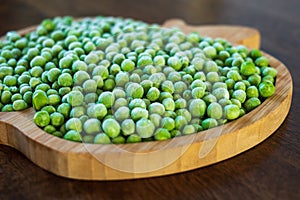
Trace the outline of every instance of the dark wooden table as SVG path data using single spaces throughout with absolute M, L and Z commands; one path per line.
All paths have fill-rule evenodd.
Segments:
M 238 156 L 214 165 L 184 173 L 162 177 L 137 180 L 121 181 L 81 181 L 62 178 L 52 174 L 38 167 L 17 151 L 9 147 L 0 145 L 0 199 L 300 199 L 300 80 L 299 60 L 300 52 L 300 0 L 275 1 L 271 0 L 254 0 L 250 1 L 242 0 L 218 0 L 212 1 L 198 0 L 125 0 L 121 1 L 113 0 L 92 1 L 70 0 L 42 0 L 0 0 L 0 36 L 10 30 L 15 30 L 39 23 L 42 19 L 59 15 L 87 16 L 102 15 L 109 15 L 131 17 L 149 22 L 161 23 L 170 18 L 181 18 L 191 24 L 231 24 L 251 26 L 260 30 L 262 37 L 262 49 L 280 60 L 287 65 L 293 77 L 294 85 L 293 101 L 289 115 L 280 128 L 269 138 L 259 145 Z

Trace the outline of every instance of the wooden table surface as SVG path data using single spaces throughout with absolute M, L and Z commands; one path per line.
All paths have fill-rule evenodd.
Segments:
M 121 1 L 113 0 L 72 0 L 47 0 L 0 0 L 0 36 L 11 30 L 15 30 L 39 23 L 42 19 L 60 15 L 84 16 L 107 15 L 131 17 L 149 22 L 161 23 L 170 18 L 181 18 L 191 24 L 228 24 L 250 26 L 256 28 L 261 32 L 262 40 L 262 49 L 286 64 L 293 77 L 294 89 L 291 110 L 285 121 L 273 135 L 261 144 L 235 157 L 217 164 L 188 172 L 161 177 L 136 180 L 120 181 L 81 181 L 62 178 L 52 174 L 38 167 L 17 151 L 9 147 L 0 145 L 0 199 L 155 199 L 292 199 L 300 199 L 300 80 L 299 60 L 300 52 L 300 0 L 275 1 L 271 0 L 260 1 L 256 0 L 249 1 L 243 0 L 151 0 L 125 0 Z

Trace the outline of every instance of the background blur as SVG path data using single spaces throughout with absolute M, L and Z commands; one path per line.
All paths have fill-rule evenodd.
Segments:
M 282 1 L 268 0 L 181 0 L 0 0 L 0 36 L 10 30 L 14 30 L 39 23 L 45 18 L 50 18 L 56 16 L 70 15 L 75 17 L 100 15 L 129 17 L 152 23 L 161 23 L 170 18 L 181 18 L 190 24 L 230 24 L 250 26 L 259 29 L 262 35 L 262 48 L 270 50 L 276 45 L 280 43 L 282 50 L 287 50 L 288 46 L 284 42 L 285 35 L 288 31 L 289 37 L 295 38 L 295 45 L 300 45 L 299 11 L 300 7 L 300 0 L 286 0 Z M 296 27 L 291 32 L 284 27 Z M 274 32 L 282 32 L 282 35 L 272 34 Z M 273 52 L 275 57 L 280 52 Z

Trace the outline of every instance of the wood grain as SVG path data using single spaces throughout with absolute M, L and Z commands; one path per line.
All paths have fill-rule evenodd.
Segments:
M 0 113 L 1 128 L 0 138 L 0 142 L 13 147 L 17 149 L 39 166 L 49 171 L 61 176 L 78 179 L 95 180 L 115 180 L 159 176 L 181 172 L 209 165 L 226 159 L 234 156 L 258 144 L 267 138 L 278 128 L 285 118 L 289 110 L 292 97 L 292 80 L 289 72 L 285 66 L 279 61 L 270 55 L 266 54 L 269 57 L 271 66 L 275 67 L 279 72 L 276 84 L 276 93 L 270 98 L 265 101 L 261 106 L 239 119 L 220 127 L 201 132 L 193 135 L 175 138 L 168 141 L 118 145 L 103 145 L 81 144 L 64 140 L 47 134 L 33 124 L 32 119 L 34 112 L 32 108 L 21 112 Z M 210 34 L 213 32 L 218 32 L 214 36 L 218 38 L 222 31 L 229 41 L 237 43 L 250 44 L 256 49 L 259 45 L 259 35 L 257 31 L 245 27 L 243 31 L 245 34 L 243 41 L 243 34 L 232 34 L 242 27 L 196 27 L 187 26 L 187 28 L 179 21 L 172 21 L 165 24 L 167 26 L 179 26 L 186 31 L 199 31 L 204 34 Z M 199 154 L 206 146 L 208 150 L 201 159 Z M 33 28 L 21 30 L 27 32 Z

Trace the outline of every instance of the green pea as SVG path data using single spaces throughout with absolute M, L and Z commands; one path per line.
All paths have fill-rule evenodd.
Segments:
M 47 105 L 49 101 L 48 102 L 48 97 L 45 92 L 41 90 L 38 90 L 34 92 L 32 99 L 32 103 L 34 107 L 35 110 L 39 110 L 43 107 Z
M 125 119 L 121 124 L 121 126 L 122 134 L 126 136 L 131 135 L 135 132 L 135 124 L 133 120 L 131 119 Z
M 105 105 L 101 103 L 96 103 L 98 104 L 94 104 L 88 107 L 87 111 L 87 115 L 92 118 L 96 118 L 100 120 L 104 118 L 107 114 L 107 109 Z
M 232 97 L 238 100 L 242 103 L 244 103 L 246 99 L 247 95 L 245 91 L 243 90 L 235 90 L 232 95 Z
M 61 115 L 62 113 L 65 119 L 66 117 L 66 120 L 69 116 L 69 114 L 71 110 L 71 105 L 67 103 L 64 103 L 60 104 L 57 108 L 57 112 L 61 113 Z
M 141 136 L 134 134 L 131 135 L 130 134 L 126 141 L 128 143 L 137 143 L 142 141 Z
M 128 118 L 129 118 L 130 114 L 130 111 L 128 107 L 124 106 L 120 107 L 119 107 L 114 114 L 115 119 L 119 121 L 122 121 Z
M 136 127 L 136 131 L 138 135 L 142 138 L 147 138 L 151 137 L 154 133 L 155 127 L 153 123 L 149 120 L 145 118 L 143 118 L 138 121 L 137 120 Z
M 258 87 L 253 86 L 249 86 L 246 90 L 246 94 L 248 98 L 256 97 L 257 99 L 259 96 L 259 92 L 257 88 Z
M 33 119 L 35 124 L 39 126 L 39 127 L 43 127 L 47 126 L 50 122 L 50 114 L 49 116 L 48 112 L 44 111 L 39 111 L 37 112 L 36 112 Z
M 160 103 L 156 102 L 152 103 L 148 106 L 150 107 L 148 108 L 150 113 L 153 114 L 151 113 L 156 113 L 160 115 L 163 115 L 165 111 L 165 107 Z
M 116 85 L 121 87 L 125 87 L 126 83 L 130 82 L 129 81 L 129 74 L 125 72 L 121 72 L 117 73 L 115 80 L 116 81 Z
M 240 113 L 240 109 L 237 105 L 231 104 L 232 105 L 228 105 L 224 107 L 224 115 L 226 119 L 231 120 L 238 118 Z
M 207 107 L 205 102 L 201 99 L 193 99 L 190 103 L 189 107 L 189 111 L 193 117 L 203 117 L 205 115 L 206 109 Z
M 135 107 L 146 108 L 147 107 L 145 102 L 141 99 L 132 99 L 129 104 L 129 108 L 132 109 L 137 108 Z
M 112 119 L 107 119 L 103 121 L 102 126 L 103 131 L 110 137 L 113 138 L 117 137 L 120 133 L 121 128 L 119 124 L 116 120 Z
M 87 65 L 85 62 L 78 60 L 74 62 L 73 61 L 72 68 L 73 72 L 82 71 L 87 71 L 88 66 Z
M 80 133 L 75 130 L 71 130 L 69 131 L 64 135 L 64 139 L 76 142 L 80 142 L 82 141 L 82 137 L 81 137 Z
M 131 83 L 127 86 L 126 90 L 126 94 L 128 97 L 135 98 L 142 98 L 144 93 L 144 89 L 143 88 L 140 84 L 136 83 Z
M 79 118 L 70 118 L 66 123 L 66 129 L 69 130 L 74 130 L 80 133 L 82 130 L 82 123 Z
M 169 131 L 173 130 L 175 127 L 175 120 L 173 118 L 169 117 L 164 117 L 161 122 L 162 128 L 164 128 L 168 130 Z
M 162 103 L 164 106 L 166 111 L 174 111 L 175 109 L 175 103 L 173 99 L 171 98 L 167 98 L 163 99 Z
M 57 127 L 61 126 L 64 122 L 64 117 L 61 113 L 57 112 L 55 112 L 50 115 L 51 124 L 56 127 Z
M 272 96 L 275 92 L 275 87 L 272 82 L 269 81 L 265 81 L 259 84 L 259 93 L 262 97 L 266 98 Z
M 107 92 L 102 92 L 99 97 L 98 100 L 98 102 L 103 104 L 103 106 L 104 104 L 106 108 L 111 108 L 113 105 L 115 101 L 115 98 L 112 92 L 106 91 Z
M 261 67 L 268 66 L 269 65 L 269 61 L 268 58 L 267 58 L 263 56 L 260 56 L 262 57 L 257 57 L 259 58 L 255 59 L 255 63 L 256 65 Z
M 159 89 L 155 87 L 151 87 L 148 91 L 146 97 L 147 95 L 147 98 L 151 101 L 155 101 L 159 98 L 160 94 L 160 93 Z
M 160 128 L 156 130 L 154 134 L 155 141 L 156 140 L 160 141 L 162 140 L 166 140 L 171 138 L 171 134 L 170 133 L 167 129 L 161 128 Z
M 180 115 L 181 116 L 177 116 L 175 119 L 175 129 L 179 130 L 183 128 L 184 126 L 188 124 L 188 123 L 185 117 Z
M 12 105 L 14 110 L 17 111 L 23 110 L 29 107 L 28 106 L 28 105 L 24 100 L 20 99 L 18 100 L 13 101 L 13 105 Z
M 72 91 L 68 94 L 67 98 L 67 102 L 72 106 L 77 106 L 82 105 L 84 97 L 82 93 L 79 91 Z
M 243 105 L 246 111 L 249 112 L 261 104 L 261 102 L 258 98 L 254 97 L 252 97 L 248 99 Z
M 177 71 L 178 71 L 182 68 L 182 64 L 179 59 L 180 58 L 175 57 L 171 57 L 167 60 L 167 64 L 173 68 Z
M 99 120 L 94 118 L 90 119 L 89 119 L 85 121 L 83 125 L 83 130 L 84 128 L 85 133 L 90 134 L 95 134 L 100 132 L 101 130 L 101 124 Z
M 218 127 L 218 123 L 216 119 L 212 118 L 207 118 L 201 122 L 203 123 L 201 124 L 204 130 L 205 130 L 216 127 L 217 125 Z
M 47 111 L 49 115 L 50 115 L 55 112 L 56 112 L 56 111 L 55 107 L 51 106 L 46 106 L 42 108 L 41 111 Z

